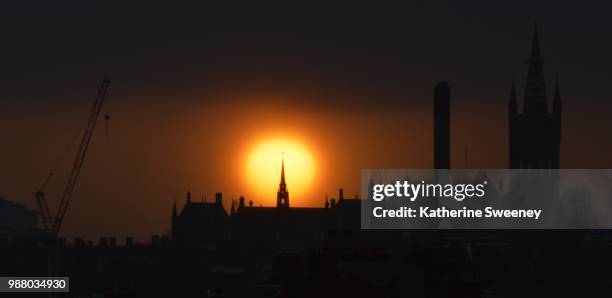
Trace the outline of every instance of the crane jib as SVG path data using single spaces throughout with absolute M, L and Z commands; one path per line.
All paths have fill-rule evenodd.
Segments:
M 42 188 L 34 194 L 41 216 L 44 228 L 55 237 L 58 235 L 60 230 L 79 177 L 80 171 L 85 160 L 90 142 L 97 123 L 97 120 L 101 111 L 110 82 L 110 79 L 106 78 L 102 82 L 100 86 L 89 116 L 86 128 L 80 143 L 69 177 L 68 181 L 60 201 L 56 215 L 52 216 L 50 212 L 45 194 Z M 43 187 L 47 184 L 44 182 Z

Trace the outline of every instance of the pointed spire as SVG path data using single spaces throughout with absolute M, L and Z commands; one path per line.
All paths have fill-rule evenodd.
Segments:
M 329 205 L 328 196 L 326 192 L 325 197 L 325 209 L 329 208 Z
M 555 88 L 553 102 L 553 112 L 556 114 L 560 114 L 562 109 L 562 105 L 560 95 L 559 85 L 559 81 L 558 74 L 556 76 Z
M 281 177 L 280 184 L 281 188 L 284 188 L 286 185 L 285 176 L 284 159 L 284 151 L 283 154 L 281 170 Z
M 230 215 L 232 215 L 232 217 L 235 213 L 235 201 L 233 198 L 231 204 Z
M 538 32 L 537 23 L 538 22 L 534 21 L 534 32 L 533 36 L 532 41 L 531 53 L 529 61 L 530 63 L 537 62 L 541 62 L 541 56 L 540 49 Z
M 284 153 L 283 156 L 281 168 L 281 179 L 279 184 L 279 188 L 277 194 L 277 207 L 289 208 L 289 194 L 287 190 L 286 179 L 285 181 L 284 160 Z
M 523 114 L 532 115 L 541 115 L 548 114 L 548 106 L 546 92 L 546 87 L 543 69 L 543 61 L 541 57 L 537 24 L 534 23 L 534 30 L 530 56 L 528 60 L 528 69 L 527 80 L 525 90 L 525 97 L 523 107 Z

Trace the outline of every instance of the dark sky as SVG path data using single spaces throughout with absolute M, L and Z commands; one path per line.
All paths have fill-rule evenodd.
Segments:
M 140 95 L 188 93 L 199 91 L 214 92 L 221 88 L 259 89 L 278 88 L 328 92 L 350 92 L 358 87 L 383 96 L 389 94 L 396 100 L 409 99 L 412 89 L 437 79 L 445 79 L 471 89 L 475 97 L 485 97 L 492 88 L 507 87 L 513 74 L 521 78 L 534 20 L 539 21 L 547 73 L 550 78 L 558 71 L 568 92 L 576 88 L 589 91 L 589 98 L 600 98 L 607 82 L 607 74 L 612 62 L 609 54 L 612 46 L 607 38 L 611 32 L 610 8 L 590 1 L 560 1 L 552 2 L 515 1 L 504 3 L 485 1 L 428 1 L 401 6 L 384 4 L 316 4 L 275 6 L 271 7 L 231 5 L 206 6 L 201 0 L 199 6 L 149 2 L 140 5 L 102 1 L 98 2 L 52 3 L 43 2 L 5 5 L 1 12 L 3 83 L 13 87 L 8 95 L 34 97 L 40 100 L 65 94 L 60 90 L 81 86 L 104 73 L 110 74 L 127 89 Z
M 134 235 L 141 237 L 168 229 L 171 199 L 189 189 L 197 193 L 223 191 L 227 196 L 248 194 L 240 175 L 244 152 L 259 138 L 280 134 L 299 138 L 313 149 L 320 165 L 319 179 L 303 205 L 318 205 L 324 194 L 344 186 L 349 194 L 358 190 L 360 168 L 431 168 L 431 93 L 436 80 L 449 80 L 452 90 L 453 167 L 507 167 L 507 100 L 512 77 L 517 81 L 518 93 L 522 94 L 534 20 L 537 20 L 550 96 L 556 72 L 559 76 L 564 109 L 562 168 L 612 167 L 610 132 L 612 107 L 610 90 L 612 61 L 612 5 L 590 1 L 508 1 L 427 1 L 399 6 L 376 2 L 271 6 L 204 4 L 153 3 L 133 4 L 106 1 L 54 2 L 19 2 L 4 4 L 0 12 L 0 66 L 0 134 L 2 140 L 0 195 L 30 204 L 31 195 L 82 126 L 99 81 L 107 74 L 114 79 L 104 113 L 112 116 L 108 128 L 101 122 L 67 220 L 66 233 L 71 236 Z

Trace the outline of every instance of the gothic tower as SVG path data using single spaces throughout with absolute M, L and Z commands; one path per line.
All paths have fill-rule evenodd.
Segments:
M 277 194 L 277 208 L 289 208 L 289 195 L 285 179 L 284 162 L 284 158 L 282 162 L 281 173 L 281 177 Z
M 561 116 L 561 103 L 558 80 L 556 84 L 552 110 L 549 107 L 543 70 L 543 60 L 541 56 L 537 28 L 534 28 L 531 51 L 528 61 L 528 71 L 522 111 L 519 111 L 516 96 L 515 84 L 512 82 L 509 101 L 509 168 L 514 169 L 522 168 L 533 169 L 558 169 L 560 164 Z

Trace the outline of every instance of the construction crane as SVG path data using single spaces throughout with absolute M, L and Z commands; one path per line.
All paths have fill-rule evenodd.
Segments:
M 57 237 L 59 233 L 77 183 L 77 181 L 87 153 L 89 145 L 95 129 L 98 117 L 101 111 L 107 91 L 111 82 L 109 78 L 105 78 L 102 82 L 100 86 L 92 108 L 90 114 L 85 131 L 80 143 L 70 174 L 69 179 L 59 203 L 56 215 L 51 214 L 44 190 L 50 179 L 54 174 L 52 171 L 37 192 L 35 192 L 35 198 L 42 220 L 43 227 L 53 237 Z

